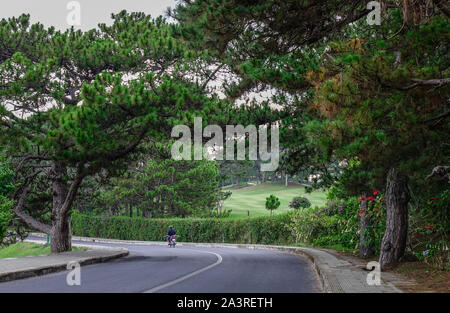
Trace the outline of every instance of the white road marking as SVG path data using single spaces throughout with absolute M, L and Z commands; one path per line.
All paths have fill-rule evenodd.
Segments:
M 212 268 L 222 263 L 222 259 L 223 260 L 221 255 L 213 252 L 204 251 L 189 249 L 185 249 L 183 250 L 197 251 L 195 252 L 207 253 L 215 255 L 217 257 L 217 261 L 215 263 L 181 277 L 177 279 L 161 285 L 153 288 L 143 292 L 146 293 L 154 293 L 158 291 L 176 284 L 181 282 L 192 277 Z

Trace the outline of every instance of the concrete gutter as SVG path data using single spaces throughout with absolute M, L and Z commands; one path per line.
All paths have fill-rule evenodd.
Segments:
M 402 293 L 403 291 L 396 287 L 391 281 L 383 278 L 383 273 L 381 273 L 381 285 L 371 285 L 367 284 L 367 276 L 370 273 L 363 268 L 354 265 L 338 255 L 332 254 L 323 249 L 287 246 L 248 244 L 203 243 L 177 242 L 177 246 L 194 247 L 217 248 L 228 248 L 258 250 L 271 250 L 299 254 L 310 260 L 318 276 L 323 291 L 327 293 Z M 167 242 L 123 240 L 73 236 L 71 240 L 86 242 L 91 242 L 111 244 L 150 245 L 162 245 L 166 246 Z M 30 233 L 31 236 L 44 237 L 47 235 L 39 233 Z
M 127 256 L 130 252 L 124 248 L 98 246 L 79 244 L 73 244 L 73 246 L 87 248 L 87 251 L 65 252 L 65 253 L 26 257 L 18 258 L 0 259 L 0 282 L 4 282 L 32 277 L 43 275 L 56 272 L 68 270 L 68 265 L 73 262 L 76 262 L 82 266 L 96 263 L 100 263 Z M 24 241 L 42 244 L 43 241 L 29 240 Z

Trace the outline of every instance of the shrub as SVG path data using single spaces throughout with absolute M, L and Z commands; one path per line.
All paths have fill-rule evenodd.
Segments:
M 2 244 L 13 215 L 11 209 L 13 202 L 8 199 L 7 197 L 15 188 L 12 181 L 14 174 L 12 170 L 8 167 L 8 161 L 0 154 L 0 245 Z
M 8 201 L 4 196 L 0 195 L 0 245 L 2 244 L 7 231 L 7 229 L 11 221 L 11 219 L 13 215 L 11 211 L 12 203 L 12 201 Z
M 289 207 L 290 207 L 297 210 L 311 207 L 311 202 L 305 197 L 301 197 L 301 196 L 299 197 L 294 197 L 292 201 L 290 202 Z
M 266 198 L 266 201 L 265 206 L 267 210 L 270 210 L 272 216 L 273 209 L 274 210 L 276 210 L 280 205 L 280 199 L 273 195 L 270 195 L 270 196 Z
M 410 221 L 411 226 L 410 231 L 410 245 L 412 252 L 419 260 L 438 268 L 448 270 L 450 269 L 450 260 L 448 250 L 449 245 L 450 215 L 450 190 L 448 189 L 441 193 L 428 199 L 425 199 L 416 210 Z
M 359 205 L 357 199 L 353 198 L 341 203 L 335 202 L 329 203 L 327 207 L 319 208 L 309 208 L 295 212 L 292 216 L 292 225 L 298 242 L 308 243 L 318 246 L 327 246 L 338 245 L 350 249 L 357 249 L 359 244 Z
M 292 243 L 296 240 L 290 228 L 292 212 L 279 215 L 245 219 L 189 218 L 183 219 L 179 218 L 161 219 L 157 218 L 104 217 L 83 215 L 75 212 L 72 216 L 72 233 L 77 236 L 96 237 L 127 240 L 162 241 L 167 232 L 169 225 L 173 225 L 177 233 L 178 240 L 182 242 L 214 242 L 266 244 L 287 244 Z
M 379 191 L 374 191 L 373 195 L 367 197 L 362 197 L 358 199 L 354 197 L 346 200 L 334 201 L 328 203 L 326 207 L 303 210 L 293 216 L 293 227 L 297 235 L 297 241 L 308 243 L 318 246 L 331 246 L 338 245 L 346 248 L 355 250 L 359 249 L 360 237 L 360 216 L 364 213 L 371 224 L 365 228 L 365 234 L 366 244 L 374 247 L 375 253 L 379 253 L 381 243 L 385 230 L 385 200 Z M 360 201 L 368 201 L 367 210 L 363 212 L 360 208 Z

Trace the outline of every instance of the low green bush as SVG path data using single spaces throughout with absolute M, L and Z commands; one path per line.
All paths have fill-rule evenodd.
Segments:
M 12 170 L 8 167 L 8 161 L 0 154 L 0 245 L 2 245 L 9 225 L 11 221 L 13 215 L 11 210 L 13 202 L 6 197 L 15 189 L 12 181 L 14 174 Z
M 319 208 L 308 208 L 297 211 L 292 217 L 292 226 L 295 232 L 297 238 L 297 242 L 311 244 L 315 246 L 323 246 L 327 247 L 337 245 L 350 249 L 357 249 L 359 245 L 360 222 L 359 211 L 359 204 L 357 199 L 354 198 L 347 201 L 338 203 L 338 201 L 330 202 L 327 207 Z
M 445 270 L 450 270 L 450 256 L 449 252 L 450 240 L 450 189 L 447 189 L 439 194 L 423 201 L 419 202 L 419 206 L 413 207 L 412 216 L 410 220 L 409 239 L 410 243 L 409 245 L 413 251 L 411 251 L 420 261 L 432 265 L 433 267 Z
M 169 226 L 173 225 L 177 233 L 177 239 L 181 242 L 213 242 L 240 243 L 245 244 L 249 243 L 258 244 L 287 244 L 296 242 L 291 228 L 292 212 L 283 214 L 245 219 L 193 218 L 179 219 L 181 218 L 159 219 L 154 218 L 104 217 L 92 216 L 76 213 L 72 214 L 72 233 L 76 236 L 96 237 L 126 240 L 162 241 L 167 233 Z
M 311 202 L 306 197 L 298 196 L 299 197 L 294 197 L 292 201 L 290 202 L 289 207 L 290 207 L 297 210 L 311 207 Z
M 2 245 L 5 236 L 12 217 L 13 215 L 11 211 L 11 208 L 13 203 L 4 197 L 4 196 L 0 195 L 0 245 Z

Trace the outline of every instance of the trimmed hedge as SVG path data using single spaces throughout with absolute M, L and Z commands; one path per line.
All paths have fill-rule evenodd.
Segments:
M 290 213 L 272 216 L 244 219 L 195 218 L 152 219 L 147 218 L 113 217 L 100 217 L 84 215 L 76 213 L 72 215 L 72 232 L 74 236 L 95 237 L 126 240 L 155 241 L 163 241 L 170 225 L 173 225 L 177 233 L 177 240 L 181 242 L 235 243 L 272 244 L 286 244 L 296 242 L 290 226 L 292 217 Z

